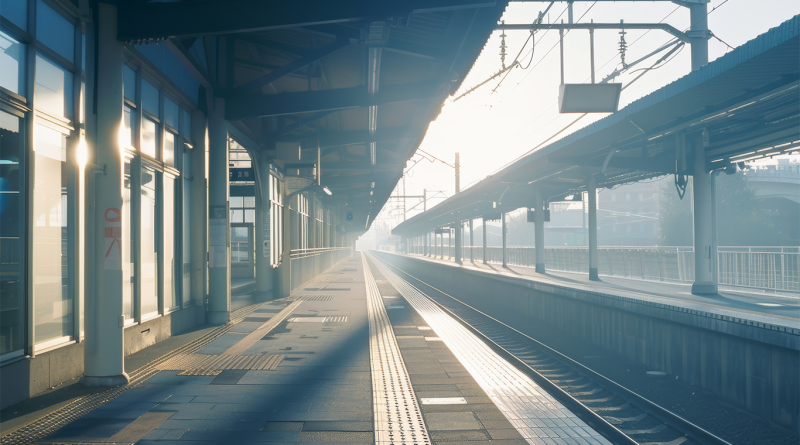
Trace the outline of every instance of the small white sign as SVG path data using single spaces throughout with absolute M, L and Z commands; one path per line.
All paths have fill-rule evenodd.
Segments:
M 464 397 L 452 397 L 450 398 L 420 398 L 422 405 L 434 405 L 457 404 L 468 404 Z

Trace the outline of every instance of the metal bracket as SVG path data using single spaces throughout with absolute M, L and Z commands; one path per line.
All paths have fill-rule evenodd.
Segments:
M 87 164 L 86 167 L 89 172 L 94 174 L 98 174 L 107 175 L 106 171 L 108 165 L 104 164 L 101 166 L 97 164 Z

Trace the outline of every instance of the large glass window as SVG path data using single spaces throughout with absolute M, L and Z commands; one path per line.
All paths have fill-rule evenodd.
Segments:
M 143 79 L 141 83 L 142 89 L 142 105 L 144 110 L 155 116 L 160 116 L 159 97 L 159 91 L 155 87 Z
M 163 146 L 162 160 L 164 164 L 173 167 L 175 166 L 176 140 L 176 135 L 169 131 L 166 131 L 164 134 L 165 142 Z
M 135 126 L 136 116 L 133 109 L 128 106 L 124 106 L 123 123 L 120 143 L 126 148 L 130 148 L 135 147 L 134 140 L 135 135 L 134 130 Z
M 134 102 L 136 101 L 136 72 L 131 68 L 125 65 L 124 70 L 124 98 Z
M 156 195 L 156 171 L 149 167 L 143 166 L 141 170 L 140 225 L 140 297 L 142 320 L 158 314 L 157 270 L 156 215 L 157 204 Z
M 34 95 L 37 109 L 45 112 L 54 116 L 72 118 L 73 99 L 72 86 L 73 74 L 65 69 L 58 66 L 47 59 L 40 54 L 36 55 L 36 66 Z
M 123 203 L 122 210 L 122 229 L 121 252 L 123 275 L 123 314 L 127 323 L 132 322 L 135 315 L 134 306 L 133 269 L 134 259 L 132 245 L 133 247 L 132 226 L 133 225 L 132 214 L 131 190 L 132 184 L 131 159 L 126 157 L 124 165 L 124 182 L 122 192 Z
M 275 175 L 270 175 L 270 226 L 271 260 L 271 266 L 276 267 L 280 264 L 281 256 L 283 249 L 283 192 L 281 188 L 281 182 Z
M 177 295 L 175 245 L 175 207 L 176 203 L 175 196 L 175 180 L 171 175 L 163 174 L 163 229 L 162 233 L 163 245 L 162 249 L 163 255 L 163 288 L 164 308 L 167 312 L 178 307 Z
M 13 1 L 4 1 L 2 4 L 2 10 L 0 10 L 0 14 L 25 32 L 27 29 L 27 10 L 28 4 L 27 0 L 15 0 Z
M 36 125 L 34 136 L 34 162 L 33 217 L 32 243 L 33 247 L 33 262 L 36 266 L 32 271 L 35 329 L 33 338 L 39 350 L 70 339 L 73 325 L 72 314 L 72 299 L 69 291 L 68 260 L 68 222 L 67 213 L 68 175 L 66 159 L 66 135 L 41 125 Z
M 147 118 L 143 118 L 142 126 L 141 151 L 142 153 L 154 158 L 156 157 L 157 145 L 157 124 L 153 121 Z
M 25 308 L 22 289 L 23 246 L 20 239 L 23 222 L 20 194 L 21 188 L 21 155 L 24 151 L 21 129 L 22 119 L 0 110 L 0 356 L 20 350 L 24 347 L 24 328 Z
M 18 41 L 14 38 L 0 30 L 0 87 L 3 87 L 14 93 L 25 96 L 25 65 L 26 45 Z
M 37 0 L 37 7 L 36 27 L 38 40 L 68 60 L 73 62 L 74 56 L 74 35 L 75 29 L 74 25 L 48 5 L 41 0 Z
M 255 197 L 251 196 L 247 197 L 232 197 L 230 199 L 231 223 L 255 223 Z
M 183 284 L 182 288 L 183 300 L 183 305 L 187 306 L 192 303 L 191 296 L 191 259 L 192 253 L 191 230 L 192 221 L 191 210 L 191 182 L 189 172 L 191 168 L 191 153 L 188 149 L 183 157 L 183 172 L 184 170 L 183 182 L 183 249 L 182 253 L 183 257 Z

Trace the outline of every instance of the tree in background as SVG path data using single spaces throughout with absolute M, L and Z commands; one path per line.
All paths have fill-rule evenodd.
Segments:
M 791 244 L 790 237 L 776 230 L 774 224 L 762 209 L 763 205 L 762 200 L 755 197 L 743 174 L 740 172 L 733 175 L 718 174 L 716 179 L 717 195 L 717 232 L 718 244 L 722 246 L 766 246 Z M 659 222 L 659 244 L 665 246 L 692 246 L 693 241 L 692 186 L 691 180 L 682 201 L 679 197 L 672 179 L 668 178 L 662 185 L 660 201 Z
M 679 196 L 672 177 L 668 177 L 662 181 L 659 206 L 659 245 L 664 246 L 691 246 L 693 243 L 693 216 L 691 204 L 692 186 L 692 180 L 690 177 L 683 200 Z
M 732 175 L 720 174 L 716 177 L 717 197 L 717 228 L 718 244 L 722 246 L 764 246 L 787 245 L 791 242 L 787 236 L 776 231 L 775 225 L 770 219 L 768 214 L 763 210 L 764 204 L 762 199 L 756 198 L 745 178 L 744 174 L 738 172 Z

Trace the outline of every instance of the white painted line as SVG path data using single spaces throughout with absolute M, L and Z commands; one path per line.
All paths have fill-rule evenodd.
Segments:
M 304 322 L 324 322 L 327 317 L 295 317 L 287 319 L 289 320 L 287 321 L 293 323 Z
M 423 330 L 431 330 L 431 328 L 427 326 L 419 326 L 418 329 L 422 331 Z
M 504 359 L 416 288 L 401 278 L 379 261 L 376 262 L 378 269 L 403 296 L 409 304 L 437 334 L 499 409 L 529 443 L 541 443 L 540 437 L 547 437 L 551 429 L 543 427 L 527 425 L 538 425 L 545 420 L 549 422 L 553 419 L 569 420 L 569 426 L 560 427 L 566 435 L 568 430 L 582 438 L 587 434 L 598 444 L 611 445 L 609 441 L 587 425 L 526 375 Z
M 443 340 L 439 337 L 424 337 L 426 341 L 441 341 Z
M 451 397 L 449 398 L 420 398 L 422 405 L 436 405 L 459 404 L 468 404 L 464 397 Z

